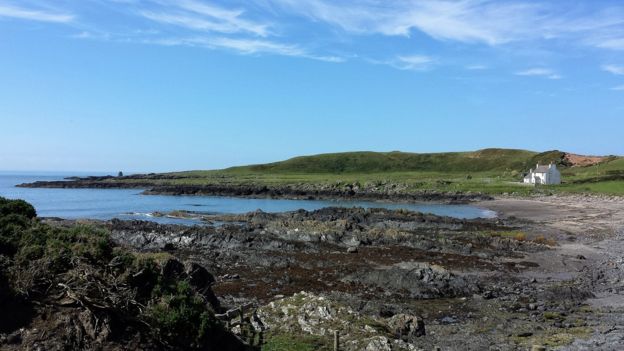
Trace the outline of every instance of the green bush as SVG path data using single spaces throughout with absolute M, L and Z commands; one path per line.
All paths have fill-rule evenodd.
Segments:
M 54 273 L 59 273 L 69 269 L 73 260 L 84 260 L 91 263 L 106 263 L 112 258 L 113 246 L 107 232 L 99 228 L 82 225 L 70 228 L 60 228 L 38 223 L 21 231 L 18 244 L 19 248 L 15 256 L 16 262 L 21 265 L 27 265 L 36 260 L 42 260 Z
M 36 211 L 32 205 L 23 200 L 9 200 L 5 198 L 0 197 L 0 216 L 11 214 L 21 215 L 29 219 L 36 217 Z
M 44 296 L 61 283 L 66 284 L 89 284 L 82 280 L 82 271 L 90 271 L 93 276 L 99 276 L 100 282 L 105 282 L 110 279 L 126 283 L 130 286 L 129 295 L 116 296 L 118 312 L 131 315 L 130 319 L 146 320 L 150 326 L 148 333 L 176 349 L 201 349 L 208 345 L 216 345 L 225 340 L 226 334 L 217 321 L 211 308 L 192 286 L 181 277 L 173 276 L 165 277 L 161 271 L 164 263 L 173 258 L 170 254 L 154 253 L 137 254 L 120 247 L 115 247 L 108 231 L 94 226 L 78 225 L 70 227 L 50 226 L 35 219 L 36 212 L 31 205 L 21 200 L 8 200 L 0 197 L 0 310 L 12 303 L 16 291 L 23 296 Z M 132 308 L 125 299 L 131 299 L 147 309 Z M 116 292 L 116 288 L 107 290 Z
M 20 215 L 11 213 L 4 215 L 0 215 L 0 254 L 12 256 L 16 253 L 18 248 L 21 234 L 29 225 L 30 221 L 27 217 Z
M 190 341 L 197 345 L 201 345 L 211 333 L 218 325 L 214 316 L 206 307 L 207 306 L 203 299 L 196 295 L 187 281 L 178 281 L 171 285 L 160 286 L 159 289 L 155 289 L 155 294 L 161 296 L 155 296 L 155 303 L 149 306 L 147 314 L 153 325 L 159 330 L 159 334 L 164 337 L 167 342 L 174 345 L 180 345 Z

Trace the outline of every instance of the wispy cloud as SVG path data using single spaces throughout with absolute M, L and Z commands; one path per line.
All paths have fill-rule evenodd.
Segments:
M 611 89 L 611 90 L 620 91 L 624 91 L 624 85 L 618 85 L 620 86 L 616 86 L 612 88 Z
M 65 23 L 71 22 L 74 18 L 74 16 L 70 14 L 50 12 L 39 10 L 22 8 L 9 5 L 5 4 L 0 4 L 0 17 L 6 17 L 27 20 L 46 22 Z
M 198 39 L 197 42 L 210 47 L 215 47 L 231 49 L 245 54 L 264 53 L 270 53 L 291 56 L 301 56 L 305 55 L 305 51 L 297 46 L 278 43 L 266 40 L 248 39 L 238 39 L 222 37 L 213 38 Z
M 244 11 L 239 9 L 235 10 L 226 9 L 192 0 L 182 0 L 175 3 L 180 7 L 186 10 L 194 12 L 198 14 L 207 16 L 218 19 L 229 25 L 230 27 L 235 28 L 241 31 L 249 32 L 264 37 L 269 34 L 269 25 L 265 23 L 259 23 L 242 18 Z
M 560 79 L 563 77 L 562 76 L 554 72 L 553 70 L 545 68 L 531 68 L 526 70 L 515 72 L 516 75 L 521 76 L 536 76 L 543 77 L 554 80 Z
M 604 71 L 617 75 L 624 75 L 624 66 L 609 64 L 607 65 L 603 65 L 602 68 Z
M 174 6 L 164 8 L 158 11 L 152 10 L 145 10 L 138 12 L 144 17 L 153 21 L 183 27 L 192 30 L 217 32 L 225 34 L 240 33 L 250 33 L 258 36 L 265 37 L 269 34 L 269 25 L 265 23 L 260 23 L 242 18 L 244 10 L 232 10 L 191 0 L 182 0 L 173 3 Z
M 272 54 L 295 57 L 299 57 L 323 61 L 327 62 L 340 63 L 345 61 L 345 59 L 337 56 L 330 56 L 316 55 L 309 52 L 300 46 L 281 43 L 263 39 L 240 39 L 224 37 L 198 36 L 196 37 L 159 39 L 143 41 L 146 43 L 170 46 L 186 46 L 203 47 L 213 49 L 228 49 L 243 54 Z
M 399 55 L 389 59 L 384 59 L 362 58 L 367 62 L 372 64 L 389 66 L 393 68 L 401 70 L 421 71 L 427 71 L 433 68 L 433 66 L 437 63 L 436 59 L 429 56 L 423 55 L 414 54 L 412 55 Z
M 70 36 L 71 38 L 78 39 L 86 39 L 107 40 L 111 38 L 111 35 L 108 33 L 96 33 L 88 31 L 83 31 L 76 34 Z
M 616 50 L 624 50 L 624 38 L 614 38 L 610 39 L 606 39 L 595 43 L 596 46 L 602 48 Z
M 624 23 L 624 9 L 595 7 L 599 10 L 586 11 L 578 10 L 573 6 L 566 8 L 547 2 L 484 0 L 397 0 L 391 1 L 377 0 L 355 1 L 313 0 L 261 0 L 270 2 L 301 15 L 337 26 L 346 31 L 361 34 L 377 34 L 408 37 L 418 30 L 434 39 L 467 43 L 480 43 L 495 46 L 513 42 L 563 38 L 573 38 L 593 46 L 615 49 L 624 47 L 624 39 L 612 37 L 615 28 L 620 28 Z
M 178 45 L 202 47 L 212 49 L 226 49 L 242 54 L 271 54 L 294 57 L 299 57 L 335 63 L 340 63 L 347 60 L 341 56 L 317 54 L 299 44 L 292 44 L 284 43 L 282 38 L 275 35 L 271 29 L 273 22 L 262 20 L 254 20 L 245 17 L 246 13 L 245 9 L 231 9 L 194 0 L 179 0 L 157 9 L 140 10 L 139 14 L 145 18 L 158 23 L 181 27 L 187 31 L 184 35 L 172 37 L 165 34 L 159 38 L 148 38 L 144 42 L 163 45 Z
M 465 67 L 466 69 L 471 70 L 484 70 L 488 69 L 488 66 L 480 64 L 476 64 L 474 65 L 469 65 Z
M 306 16 L 336 25 L 349 32 L 362 33 L 376 33 L 393 36 L 410 36 L 413 30 L 419 30 L 436 39 L 466 42 L 482 42 L 494 45 L 512 40 L 526 27 L 526 23 L 519 27 L 519 18 L 524 21 L 538 10 L 538 6 L 533 5 L 493 2 L 478 0 L 446 1 L 412 1 L 402 0 L 390 2 L 385 1 L 339 2 L 323 0 L 273 0 L 273 2 Z
M 421 55 L 409 55 L 407 56 L 399 56 L 391 62 L 391 65 L 397 68 L 405 70 L 414 70 L 419 71 L 428 70 L 434 64 L 435 60 L 429 56 Z
M 141 16 L 154 22 L 181 27 L 188 32 L 184 35 L 173 37 L 165 35 L 160 38 L 149 38 L 142 42 L 171 46 L 176 45 L 202 47 L 212 49 L 226 49 L 242 54 L 271 54 L 294 57 L 300 57 L 334 63 L 343 62 L 347 60 L 339 56 L 316 54 L 298 44 L 283 43 L 280 37 L 276 39 L 274 34 L 270 29 L 272 25 L 269 21 L 255 20 L 244 18 L 246 11 L 242 9 L 231 9 L 194 0 L 179 0 L 159 9 L 144 10 L 138 11 Z
M 624 6 L 581 1 L 574 5 L 564 6 L 551 1 L 501 0 L 256 0 L 230 2 L 223 0 L 93 0 L 83 7 L 82 2 L 47 0 L 0 0 L 0 17 L 7 17 L 68 24 L 76 33 L 72 38 L 176 45 L 199 46 L 211 49 L 226 49 L 242 54 L 271 54 L 308 58 L 330 62 L 340 62 L 357 57 L 372 63 L 388 65 L 403 70 L 423 71 L 437 66 L 440 62 L 469 70 L 482 70 L 501 66 L 496 60 L 499 54 L 533 58 L 539 56 L 539 60 L 523 62 L 527 65 L 555 65 L 548 58 L 556 46 L 565 56 L 565 50 L 586 47 L 624 51 Z M 515 73 L 524 76 L 539 76 L 551 79 L 562 79 L 558 73 L 550 69 L 536 68 Z M 480 50 L 464 58 L 445 57 L 451 47 L 468 51 L 471 47 Z M 423 54 L 400 54 L 415 47 Z M 371 52 L 384 57 L 371 60 Z M 111 12 L 99 17 L 100 10 Z

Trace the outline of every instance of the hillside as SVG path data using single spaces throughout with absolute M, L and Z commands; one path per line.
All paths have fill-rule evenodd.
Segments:
M 224 171 L 235 173 L 303 173 L 307 174 L 332 173 L 371 173 L 406 172 L 493 172 L 516 171 L 520 172 L 528 169 L 537 163 L 545 163 L 554 162 L 565 167 L 565 153 L 558 151 L 552 151 L 541 153 L 523 150 L 505 149 L 485 149 L 471 152 L 426 153 L 386 152 L 353 152 L 322 154 L 318 155 L 297 157 L 279 162 L 230 168 Z
M 548 192 L 567 192 L 613 194 L 624 194 L 624 158 L 613 156 L 602 157 L 577 155 L 556 150 L 539 153 L 525 150 L 503 149 L 485 149 L 470 152 L 426 153 L 384 152 L 349 152 L 297 157 L 280 162 L 236 167 L 220 170 L 203 170 L 153 174 L 142 174 L 120 177 L 98 177 L 72 178 L 73 181 L 41 182 L 19 185 L 23 187 L 128 188 L 147 189 L 145 193 L 153 194 L 240 196 L 307 198 L 323 196 L 330 198 L 352 197 L 355 188 L 363 196 L 374 198 L 385 198 L 401 196 L 421 196 L 432 193 L 445 194 L 469 193 L 494 194 L 511 193 L 521 195 Z M 538 163 L 545 164 L 556 162 L 562 173 L 562 185 L 543 187 L 528 187 L 521 183 L 523 174 Z

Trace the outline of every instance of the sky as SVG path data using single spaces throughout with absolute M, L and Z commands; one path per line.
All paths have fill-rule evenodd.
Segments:
M 561 0 L 541 1 L 499 0 L 244 0 L 0 0 L 0 170 L 148 172 L 216 168 L 280 160 L 299 155 L 360 150 L 424 152 L 465 151 L 491 147 L 516 148 L 543 151 L 556 149 L 583 154 L 624 154 L 624 3 L 620 0 Z

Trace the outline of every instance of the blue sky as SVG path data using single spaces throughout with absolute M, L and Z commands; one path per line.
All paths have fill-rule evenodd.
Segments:
M 429 152 L 471 150 L 488 147 L 522 148 L 540 151 L 556 149 L 586 154 L 624 154 L 624 4 L 620 1 L 420 0 L 248 0 L 244 1 L 170 0 L 0 0 L 0 170 L 153 171 L 220 168 L 232 165 L 273 161 L 304 154 L 357 150 Z

